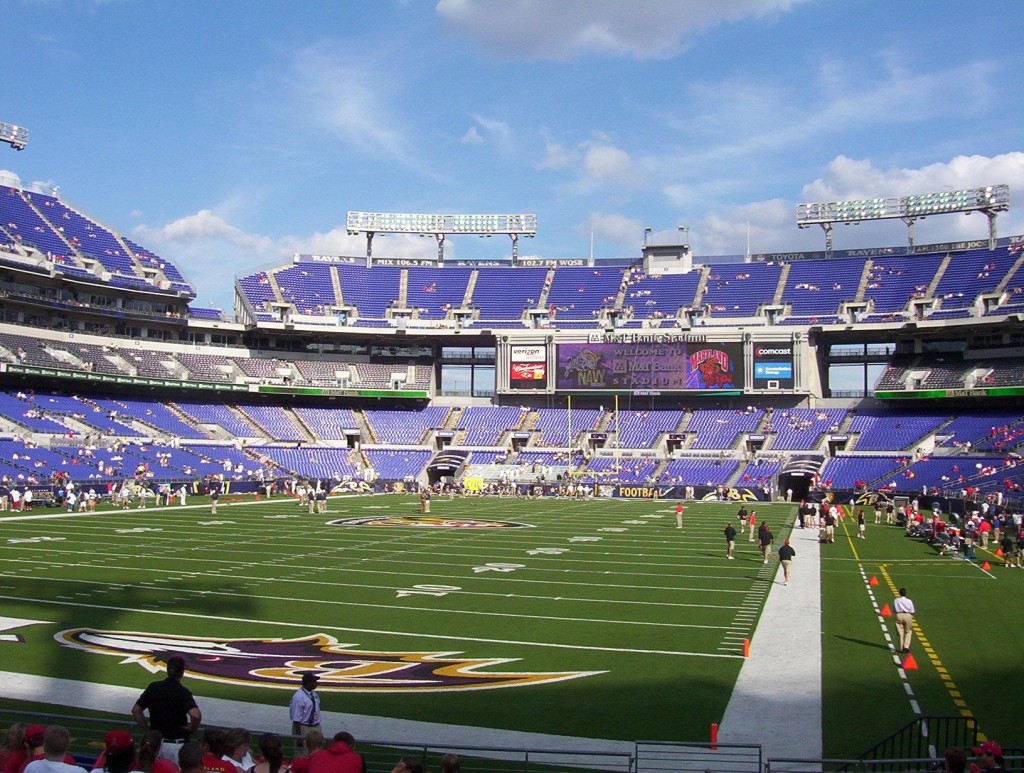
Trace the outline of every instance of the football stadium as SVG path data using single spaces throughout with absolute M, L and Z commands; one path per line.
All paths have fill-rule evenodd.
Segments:
M 205 738 L 203 751 L 250 771 L 269 733 L 298 759 L 307 732 L 350 732 L 367 770 L 446 768 L 453 753 L 466 771 L 946 771 L 950 747 L 1024 769 L 1024 651 L 1017 622 L 1024 614 L 1024 234 L 1002 233 L 1013 191 L 997 172 L 981 185 L 797 204 L 790 225 L 820 234 L 820 249 L 699 255 L 684 228 L 665 240 L 648 227 L 620 257 L 522 255 L 545 225 L 537 212 L 370 211 L 364 201 L 348 201 L 344 230 L 360 248 L 341 254 L 302 252 L 233 276 L 233 309 L 211 308 L 176 258 L 64 197 L 56 184 L 0 178 L 0 718 L 8 732 L 2 768 L 43 752 L 43 727 L 66 726 L 74 763 L 88 770 L 143 738 L 143 690 L 181 668 L 202 722 L 163 736 L 167 745 Z M 980 228 L 974 238 L 924 244 L 914 225 L 970 215 Z M 882 223 L 906 240 L 836 247 L 833 228 Z M 0 123 L 0 149 L 13 170 L 38 129 Z M 423 237 L 437 253 L 410 257 L 393 237 Z M 505 247 L 473 258 L 478 237 Z M 304 692 L 309 716 L 288 710 Z

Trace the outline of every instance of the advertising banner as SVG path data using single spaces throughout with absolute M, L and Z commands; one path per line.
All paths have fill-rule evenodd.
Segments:
M 514 389 L 541 389 L 547 387 L 547 350 L 545 344 L 511 346 L 510 351 L 510 387 Z
M 791 341 L 781 342 L 754 343 L 752 347 L 753 389 L 767 389 L 790 390 L 795 388 L 793 363 L 794 355 L 794 349 Z

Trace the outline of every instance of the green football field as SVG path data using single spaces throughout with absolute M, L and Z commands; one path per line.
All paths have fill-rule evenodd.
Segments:
M 753 636 L 777 563 L 763 564 L 752 543 L 740 539 L 736 561 L 725 561 L 722 531 L 738 503 L 690 503 L 682 530 L 675 529 L 674 501 L 434 500 L 430 521 L 418 520 L 414 497 L 379 496 L 330 500 L 328 515 L 309 515 L 289 500 L 222 505 L 214 517 L 206 507 L 111 511 L 70 518 L 0 519 L 0 607 L 2 616 L 39 622 L 6 632 L 2 670 L 139 688 L 154 678 L 144 661 L 160 664 L 170 651 L 188 651 L 190 688 L 198 695 L 283 706 L 302 671 L 312 667 L 324 674 L 319 687 L 327 710 L 445 723 L 614 739 L 707 740 L 709 724 L 720 721 L 743 661 L 743 641 Z M 847 539 L 840 528 L 838 544 L 822 546 L 825 755 L 857 754 L 916 715 L 972 713 L 986 734 L 1007 743 L 1018 722 L 1006 716 L 1004 696 L 1021 693 L 1021 644 L 1013 621 L 1020 619 L 1023 570 L 990 569 L 936 557 L 931 548 L 903 537 L 900 529 L 870 525 L 868 541 Z M 917 648 L 918 671 L 896 668 L 871 598 L 882 605 L 900 584 L 912 589 L 928 651 Z M 754 505 L 781 541 L 792 518 L 792 505 Z

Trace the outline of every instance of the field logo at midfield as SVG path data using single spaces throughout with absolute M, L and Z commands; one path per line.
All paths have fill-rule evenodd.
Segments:
M 417 652 L 365 651 L 352 648 L 357 645 L 339 643 L 334 637 L 321 633 L 293 639 L 218 639 L 76 628 L 58 632 L 54 638 L 64 645 L 89 652 L 119 657 L 122 664 L 135 663 L 153 673 L 163 672 L 169 658 L 175 655 L 184 657 L 189 678 L 240 685 L 295 690 L 304 672 L 313 671 L 319 676 L 318 690 L 322 692 L 422 692 L 490 689 L 536 685 L 604 673 L 597 671 L 545 672 L 479 671 L 515 661 L 515 658 L 462 658 L 455 652 Z
M 374 516 L 340 519 L 328 522 L 328 525 L 388 527 L 455 529 L 527 528 L 534 528 L 534 525 L 520 522 L 449 518 L 426 516 Z

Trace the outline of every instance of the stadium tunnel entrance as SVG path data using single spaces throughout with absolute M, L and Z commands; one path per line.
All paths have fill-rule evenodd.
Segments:
M 469 452 L 465 450 L 446 449 L 435 456 L 427 466 L 428 483 L 432 486 L 440 482 L 444 479 L 454 479 L 468 459 Z
M 823 457 L 819 455 L 801 455 L 790 459 L 783 467 L 779 474 L 778 491 L 781 496 L 793 502 L 807 499 L 812 485 L 817 481 L 819 472 L 824 461 Z

